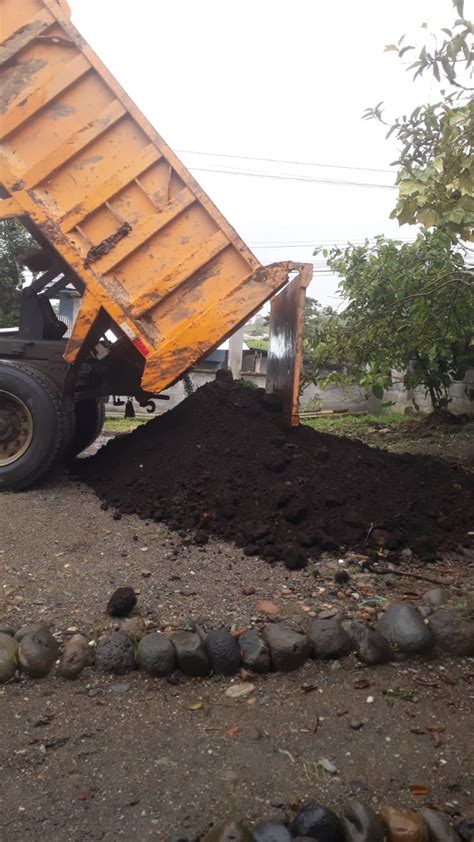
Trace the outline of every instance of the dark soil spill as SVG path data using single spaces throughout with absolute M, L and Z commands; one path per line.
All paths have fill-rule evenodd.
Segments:
M 395 551 L 407 547 L 426 560 L 434 559 L 437 551 L 470 543 L 474 508 L 474 478 L 464 471 L 425 457 L 390 453 L 368 447 L 360 442 L 320 433 L 303 426 L 294 430 L 284 430 L 274 403 L 266 400 L 262 392 L 220 379 L 198 390 L 172 411 L 152 421 L 128 435 L 111 441 L 94 456 L 78 464 L 79 473 L 115 511 L 165 522 L 173 528 L 194 531 L 197 542 L 205 543 L 209 534 L 237 543 L 249 555 L 257 554 L 271 561 L 284 561 L 289 568 L 302 567 L 309 556 L 316 557 L 323 550 L 382 548 Z

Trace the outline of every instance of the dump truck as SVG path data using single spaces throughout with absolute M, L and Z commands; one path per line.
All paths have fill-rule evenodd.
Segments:
M 147 407 L 196 363 L 236 331 L 269 300 L 271 305 L 267 391 L 277 397 L 288 424 L 298 424 L 298 387 L 302 348 L 302 325 L 305 290 L 311 278 L 312 265 L 283 262 L 263 267 L 195 180 L 73 26 L 69 5 L 63 0 L 0 0 L 0 220 L 19 219 L 38 245 L 21 259 L 33 278 L 21 289 L 19 325 L 0 333 L 0 490 L 19 490 L 35 484 L 55 462 L 82 452 L 97 436 L 103 422 L 105 397 L 126 394 Z M 80 306 L 70 336 L 52 304 L 66 288 L 80 294 Z

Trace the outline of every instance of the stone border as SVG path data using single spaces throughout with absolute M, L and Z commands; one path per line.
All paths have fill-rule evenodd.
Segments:
M 292 842 L 298 840 L 323 839 L 327 842 L 381 842 L 405 839 L 414 842 L 464 842 L 470 842 L 474 829 L 474 816 L 459 820 L 455 829 L 445 816 L 432 808 L 423 807 L 418 810 L 398 809 L 386 804 L 376 813 L 372 808 L 357 800 L 347 802 L 342 817 L 316 802 L 305 803 L 296 812 L 293 817 L 276 815 L 251 827 L 246 823 L 230 818 L 213 825 L 209 830 L 197 833 L 188 830 L 172 834 L 166 842 L 255 842 Z
M 341 614 L 313 619 L 306 634 L 295 630 L 281 622 L 269 622 L 261 629 L 247 628 L 233 634 L 222 628 L 205 634 L 198 626 L 192 631 L 177 631 L 169 636 L 156 630 L 146 632 L 142 618 L 129 617 L 123 621 L 122 628 L 94 641 L 79 633 L 67 638 L 62 650 L 45 621 L 26 626 L 16 632 L 6 629 L 0 630 L 0 684 L 15 678 L 18 668 L 29 677 L 40 678 L 50 673 L 59 657 L 59 674 L 65 678 L 76 679 L 85 667 L 94 665 L 100 672 L 118 675 L 123 675 L 138 668 L 152 676 L 166 677 L 177 669 L 189 677 L 206 677 L 212 675 L 235 676 L 242 668 L 258 674 L 294 671 L 311 658 L 324 661 L 339 659 L 354 652 L 361 662 L 370 666 L 415 656 L 432 656 L 437 650 L 456 657 L 474 657 L 474 619 L 467 609 L 441 608 L 426 616 L 409 602 L 392 604 L 381 616 L 374 627 L 359 621 L 344 618 Z

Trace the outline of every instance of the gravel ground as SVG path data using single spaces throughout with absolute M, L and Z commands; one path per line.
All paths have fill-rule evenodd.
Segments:
M 254 678 L 255 690 L 245 701 L 233 701 L 224 695 L 232 679 L 150 679 L 137 673 L 113 679 L 87 669 L 77 681 L 69 683 L 53 674 L 39 681 L 25 679 L 0 688 L 1 723 L 0 756 L 0 839 L 10 842 L 37 840 L 165 839 L 172 830 L 192 828 L 200 832 L 234 805 L 251 820 L 291 810 L 299 801 L 312 797 L 336 809 L 352 794 L 377 805 L 385 802 L 412 807 L 432 803 L 452 814 L 474 814 L 474 746 L 468 735 L 473 733 L 474 660 L 411 661 L 372 669 L 358 665 L 352 656 L 334 665 L 311 662 L 297 673 Z M 238 549 L 213 541 L 201 548 L 160 526 L 130 516 L 114 522 L 91 490 L 59 473 L 35 491 L 3 496 L 0 517 L 1 624 L 18 627 L 25 622 L 46 618 L 58 633 L 74 627 L 97 635 L 113 625 L 104 608 L 115 587 L 131 584 L 139 594 L 137 609 L 150 625 L 165 629 L 185 627 L 191 617 L 207 628 L 264 621 L 256 602 L 271 599 L 285 621 L 298 628 L 321 609 L 337 605 L 349 615 L 370 616 L 362 601 L 367 595 L 420 600 L 430 584 L 414 579 L 353 572 L 349 586 L 339 589 L 333 583 L 338 560 L 329 556 L 309 571 L 292 572 L 243 555 Z M 451 589 L 454 602 L 473 587 L 473 559 L 464 554 L 410 570 L 442 581 Z M 318 764 L 325 757 L 337 767 L 335 775 L 324 772 Z M 416 798 L 410 792 L 410 785 L 427 786 L 426 795 Z

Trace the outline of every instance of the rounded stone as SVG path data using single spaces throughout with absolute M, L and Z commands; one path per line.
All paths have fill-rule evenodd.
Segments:
M 107 613 L 112 616 L 121 617 L 127 616 L 135 606 L 137 602 L 137 598 L 134 589 L 128 586 L 118 588 L 111 596 L 107 605 Z
M 238 639 L 242 661 L 244 666 L 253 671 L 259 673 L 266 673 L 270 671 L 271 665 L 270 653 L 268 647 L 263 639 L 256 630 L 252 629 L 243 633 Z
M 14 677 L 17 666 L 18 644 L 16 640 L 9 635 L 0 632 L 0 684 L 6 683 Z
M 414 606 L 408 603 L 398 603 L 389 607 L 378 622 L 375 630 L 391 643 L 390 644 L 401 652 L 409 655 L 420 654 L 425 654 L 431 651 L 434 645 L 434 639 L 429 629 Z
M 137 662 L 138 666 L 152 676 L 165 676 L 171 674 L 175 668 L 176 664 L 176 651 L 172 643 L 165 635 L 158 632 L 153 632 L 146 635 L 140 640 L 137 650 Z
M 119 630 L 125 634 L 133 640 L 140 640 L 145 635 L 147 630 L 144 619 L 141 616 L 137 615 L 136 616 L 126 617 L 121 621 Z
M 241 823 L 227 820 L 217 825 L 207 832 L 201 842 L 253 842 L 251 834 Z
M 311 645 L 305 636 L 281 623 L 267 625 L 264 632 L 264 637 L 270 651 L 273 668 L 278 671 L 291 671 L 301 667 L 311 654 Z
M 205 644 L 210 664 L 212 669 L 216 674 L 225 675 L 232 675 L 239 671 L 241 664 L 239 645 L 229 632 L 224 629 L 210 631 L 207 636 Z
M 75 634 L 66 641 L 61 658 L 60 665 L 60 673 L 64 678 L 73 679 L 77 678 L 84 668 L 91 663 L 91 651 L 86 637 L 81 634 Z
M 318 659 L 337 659 L 347 655 L 353 650 L 353 643 L 350 636 L 344 629 L 342 625 L 340 616 L 336 616 L 328 619 L 315 619 L 310 623 L 309 636 L 312 645 L 314 657 Z
M 290 826 L 291 833 L 295 836 L 306 836 L 319 841 L 317 842 L 344 842 L 343 832 L 341 823 L 337 815 L 330 810 L 316 803 L 312 802 L 303 806 L 298 812 Z
M 424 820 L 428 828 L 430 842 L 459 842 L 459 836 L 449 823 L 445 817 L 438 812 L 432 809 L 424 807 L 418 811 Z
M 132 671 L 135 667 L 135 660 L 133 646 L 129 637 L 121 632 L 112 632 L 109 636 L 100 640 L 97 646 L 95 656 L 96 666 L 100 671 L 119 675 Z
M 57 642 L 48 630 L 44 628 L 35 632 L 28 632 L 21 640 L 18 650 L 18 661 L 22 670 L 31 677 L 38 678 L 44 677 L 49 674 L 54 665 L 59 653 L 59 647 Z
M 287 827 L 280 822 L 270 821 L 264 821 L 255 826 L 252 831 L 251 834 L 253 842 L 292 842 L 292 838 Z
M 18 643 L 28 634 L 37 632 L 44 631 L 50 632 L 50 628 L 49 624 L 45 621 L 40 621 L 34 623 L 28 624 L 22 627 L 16 632 L 15 637 Z
M 210 671 L 210 665 L 205 646 L 197 633 L 184 631 L 176 633 L 172 636 L 171 641 L 176 651 L 178 665 L 182 672 L 188 676 L 201 677 L 207 676 Z
M 474 817 L 466 817 L 458 824 L 456 829 L 462 841 L 463 842 L 472 842 L 474 835 Z
M 451 598 L 451 594 L 449 590 L 440 587 L 436 587 L 427 591 L 423 596 L 423 600 L 433 607 L 439 607 L 447 603 Z
M 389 842 L 429 842 L 429 831 L 422 817 L 413 811 L 401 809 L 397 809 L 390 806 L 384 806 L 380 812 L 379 815 L 385 825 L 388 836 Z
M 388 641 L 377 632 L 364 624 L 354 621 L 350 621 L 344 624 L 344 626 L 351 637 L 354 644 L 357 656 L 364 663 L 368 665 L 374 665 L 390 661 L 393 657 L 393 652 Z
M 375 813 L 371 808 L 356 800 L 352 800 L 344 809 L 344 817 L 341 819 L 344 833 L 345 842 L 384 842 L 385 838 L 385 832 L 383 822 Z
M 429 621 L 431 631 L 435 639 L 436 644 L 439 649 L 454 656 L 461 657 L 470 657 L 474 656 L 474 620 L 466 617 L 466 612 L 462 609 L 447 609 L 437 611 L 431 615 Z

